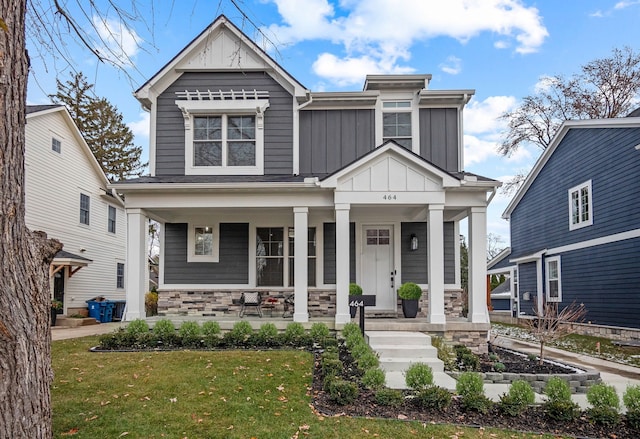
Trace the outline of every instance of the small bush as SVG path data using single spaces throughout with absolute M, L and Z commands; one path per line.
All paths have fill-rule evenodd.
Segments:
M 401 285 L 398 290 L 398 295 L 401 299 L 410 300 L 416 300 L 421 298 L 423 292 L 421 288 L 416 284 L 412 282 L 406 282 Z
M 330 337 L 330 332 L 327 326 L 323 323 L 316 322 L 312 324 L 309 332 L 312 339 L 315 343 L 323 344 L 325 340 Z
M 424 390 L 428 387 L 433 385 L 433 373 L 431 367 L 423 363 L 414 363 L 409 367 L 405 373 L 405 381 L 408 387 L 413 390 L 418 391 Z
M 328 391 L 330 399 L 336 403 L 340 405 L 345 405 L 353 403 L 356 399 L 358 395 L 358 388 L 355 383 L 340 379 L 337 379 L 330 382 L 328 386 Z
M 224 334 L 223 338 L 224 344 L 228 346 L 245 345 L 248 338 L 253 332 L 253 329 L 249 322 L 241 320 L 235 323 L 231 330 Z
M 459 370 L 464 371 L 478 371 L 480 367 L 480 361 L 477 355 L 473 353 L 470 349 L 465 346 L 461 345 L 454 346 L 454 351 L 456 354 L 456 362 Z
M 499 361 L 499 358 L 497 354 L 495 353 L 491 353 L 487 355 L 490 361 L 495 362 Z
M 355 334 L 360 334 L 360 336 L 362 336 L 360 327 L 355 323 L 351 322 L 345 324 L 342 330 L 342 335 L 345 339 L 346 340 L 350 335 Z
M 495 362 L 492 366 L 494 371 L 497 372 L 503 372 L 506 370 L 506 366 L 503 363 L 499 362 Z
M 129 331 L 119 327 L 116 331 L 111 333 L 100 336 L 99 341 L 100 346 L 104 349 L 114 350 L 131 348 L 135 347 L 138 339 L 149 334 L 148 329 L 146 333 L 130 333 Z
M 150 330 L 148 324 L 145 320 L 141 319 L 135 319 L 128 324 L 126 328 L 127 333 L 132 335 L 147 334 Z
M 362 295 L 363 291 L 361 287 L 358 284 L 354 283 L 350 283 L 349 286 L 349 295 Z
M 587 412 L 590 419 L 596 423 L 604 425 L 614 425 L 618 423 L 620 419 L 619 408 L 620 410 L 620 403 L 619 398 L 615 389 L 612 385 L 608 385 L 603 383 L 592 385 L 587 391 L 587 400 L 591 406 Z
M 379 360 L 376 354 L 372 351 L 368 351 L 361 355 L 356 358 L 357 367 L 359 371 L 364 372 L 372 368 L 375 368 L 379 366 Z
M 322 372 L 325 377 L 330 376 L 338 376 L 342 373 L 343 367 L 342 362 L 337 358 L 330 358 L 324 357 L 321 361 L 321 368 Z
M 395 389 L 381 388 L 376 392 L 375 397 L 376 403 L 382 406 L 393 407 L 399 407 L 403 403 L 404 399 L 401 391 Z
M 197 322 L 193 321 L 189 321 L 182 323 L 178 333 L 182 340 L 182 344 L 185 346 L 190 346 L 199 345 L 201 341 L 202 337 L 202 332 L 200 326 Z
M 272 323 L 264 323 L 256 333 L 252 334 L 253 336 L 254 344 L 258 346 L 274 346 L 278 344 L 278 330 L 276 326 Z
M 377 367 L 372 367 L 365 371 L 362 377 L 361 381 L 363 386 L 370 389 L 379 389 L 385 386 L 386 377 L 384 371 Z
M 306 335 L 305 330 L 302 324 L 298 322 L 293 322 L 288 324 L 283 334 L 282 335 L 282 339 L 285 344 L 300 346 L 305 344 Z
M 176 330 L 174 325 L 172 321 L 167 319 L 161 319 L 155 323 L 153 329 L 153 333 L 158 339 L 166 345 L 171 345 L 175 342 L 176 336 Z
M 202 326 L 202 334 L 206 337 L 217 337 L 220 333 L 221 331 L 219 323 L 215 321 L 207 320 L 209 321 L 204 322 Z
M 450 371 L 455 369 L 456 363 L 456 356 L 454 352 L 450 346 L 446 344 L 443 338 L 435 336 L 431 338 L 432 344 L 437 350 L 437 355 L 440 360 L 444 362 L 444 369 Z
M 510 416 L 519 416 L 527 407 L 535 402 L 535 394 L 531 386 L 528 382 L 521 380 L 516 380 L 511 385 L 507 394 L 503 394 L 500 398 L 499 409 Z
M 492 403 L 484 394 L 484 385 L 482 376 L 478 373 L 474 372 L 463 372 L 458 379 L 456 386 L 456 391 L 461 397 L 461 404 L 463 409 L 469 411 L 477 411 L 485 414 L 491 407 Z
M 640 430 L 640 385 L 632 385 L 628 386 L 623 395 L 623 401 L 625 406 L 627 410 L 626 416 L 628 424 L 635 430 Z
M 418 392 L 416 401 L 422 408 L 437 410 L 444 410 L 451 404 L 452 396 L 448 390 L 438 386 L 430 386 Z
M 567 382 L 558 377 L 551 377 L 547 383 L 544 390 L 547 400 L 543 404 L 543 408 L 545 415 L 554 420 L 561 421 L 570 421 L 576 419 L 579 413 L 579 406 L 571 400 L 571 391 Z
M 145 294 L 145 311 L 147 316 L 156 316 L 158 313 L 158 292 L 152 291 Z

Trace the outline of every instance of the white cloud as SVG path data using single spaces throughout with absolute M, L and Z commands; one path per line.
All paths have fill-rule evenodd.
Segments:
M 127 125 L 131 130 L 139 143 L 141 143 L 139 140 L 140 138 L 149 139 L 150 123 L 150 117 L 148 112 L 141 112 L 137 121 L 127 123 Z
M 517 104 L 516 98 L 512 96 L 493 96 L 481 101 L 472 101 L 465 107 L 464 114 L 464 129 L 466 133 L 474 134 L 487 133 L 494 133 L 502 130 L 506 128 L 506 122 L 498 119 L 502 114 L 515 108 Z
M 137 34 L 135 30 L 129 29 L 120 21 L 94 16 L 92 20 L 99 37 L 100 43 L 96 49 L 102 57 L 106 58 L 110 62 L 119 66 L 133 66 L 132 60 L 137 54 L 143 41 Z
M 367 74 L 375 74 L 390 73 L 395 74 L 410 73 L 414 72 L 414 68 L 402 67 L 397 66 L 391 62 L 383 60 L 377 60 L 365 55 L 361 57 L 357 58 L 348 57 L 344 58 L 339 58 L 332 54 L 323 52 L 313 64 L 312 67 L 316 74 L 340 86 L 344 86 L 363 83 L 364 79 Z
M 464 135 L 464 164 L 466 168 L 475 164 L 476 165 L 485 161 L 490 158 L 498 158 L 497 147 L 497 142 L 489 140 L 485 140 L 479 137 L 471 135 Z
M 449 56 L 444 62 L 439 65 L 440 69 L 444 72 L 453 75 L 458 75 L 462 70 L 462 60 L 454 56 Z
M 357 59 L 384 66 L 386 71 L 396 71 L 402 62 L 411 59 L 410 47 L 417 42 L 443 36 L 456 39 L 463 43 L 483 33 L 490 33 L 500 40 L 494 45 L 499 48 L 508 47 L 512 41 L 516 52 L 524 54 L 537 51 L 548 35 L 538 10 L 524 5 L 521 0 L 455 0 L 441 1 L 405 0 L 400 8 L 397 3 L 386 0 L 342 0 L 336 7 L 327 0 L 308 0 L 301 8 L 298 0 L 272 0 L 282 17 L 283 24 L 270 26 L 268 31 L 276 35 L 274 39 L 282 44 L 292 44 L 305 40 L 328 40 L 343 47 L 345 54 L 342 65 L 347 61 Z M 332 81 L 351 83 L 350 72 L 345 72 L 345 77 L 334 71 L 331 76 Z
M 614 9 L 625 9 L 625 8 L 640 4 L 640 1 L 637 0 L 633 1 L 628 0 L 624 0 L 615 4 Z

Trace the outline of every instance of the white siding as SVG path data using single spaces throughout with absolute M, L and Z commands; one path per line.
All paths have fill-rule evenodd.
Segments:
M 106 181 L 93 165 L 92 158 L 74 133 L 75 127 L 70 125 L 64 111 L 34 113 L 29 116 L 26 127 L 25 178 L 26 208 L 26 224 L 32 230 L 43 230 L 51 237 L 62 241 L 65 251 L 93 260 L 88 266 L 81 269 L 70 278 L 65 279 L 65 308 L 86 306 L 85 301 L 99 295 L 113 300 L 125 299 L 125 289 L 116 289 L 116 276 L 117 262 L 125 263 L 126 253 L 126 220 L 124 210 L 115 200 L 105 195 Z M 90 196 L 90 225 L 80 224 L 80 193 Z M 108 205 L 116 207 L 116 234 L 108 232 Z M 51 147 L 52 136 L 61 141 L 61 153 L 54 152 Z

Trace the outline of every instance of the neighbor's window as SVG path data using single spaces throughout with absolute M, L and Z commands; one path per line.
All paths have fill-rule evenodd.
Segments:
M 315 227 L 308 228 L 307 248 L 308 258 L 308 282 L 307 286 L 316 286 L 316 231 Z M 289 277 L 289 286 L 295 286 L 295 248 L 294 229 L 289 227 Z
M 588 226 L 593 224 L 592 181 L 590 180 L 582 184 L 568 190 L 569 200 L 569 229 L 572 230 Z
M 52 138 L 52 149 L 54 152 L 61 153 L 61 141 L 55 138 Z
M 90 197 L 84 194 L 80 194 L 80 224 L 90 225 Z
M 117 288 L 120 289 L 124 288 L 125 283 L 124 276 L 124 263 L 117 263 L 117 271 L 116 278 Z
M 283 286 L 284 274 L 284 228 L 256 228 L 256 286 Z
M 385 101 L 383 104 L 383 141 L 393 140 L 402 146 L 410 150 L 412 149 L 412 130 L 411 123 L 412 113 L 411 102 L 407 101 Z
M 193 147 L 194 157 L 194 166 L 236 167 L 241 166 L 256 166 L 256 140 L 255 117 L 247 115 L 241 116 L 220 115 L 213 116 L 194 117 Z
M 554 302 L 561 302 L 562 298 L 560 268 L 560 256 L 546 258 L 546 295 L 547 301 Z
M 112 206 L 108 206 L 108 232 L 112 233 L 116 233 L 116 212 L 117 214 L 116 208 Z

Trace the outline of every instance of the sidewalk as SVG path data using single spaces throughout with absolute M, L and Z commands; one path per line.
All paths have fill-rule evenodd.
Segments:
M 100 335 L 112 332 L 121 326 L 125 326 L 127 323 L 115 322 L 103 323 L 93 325 L 74 327 L 52 327 L 51 330 L 52 341 L 62 340 L 89 336 Z

